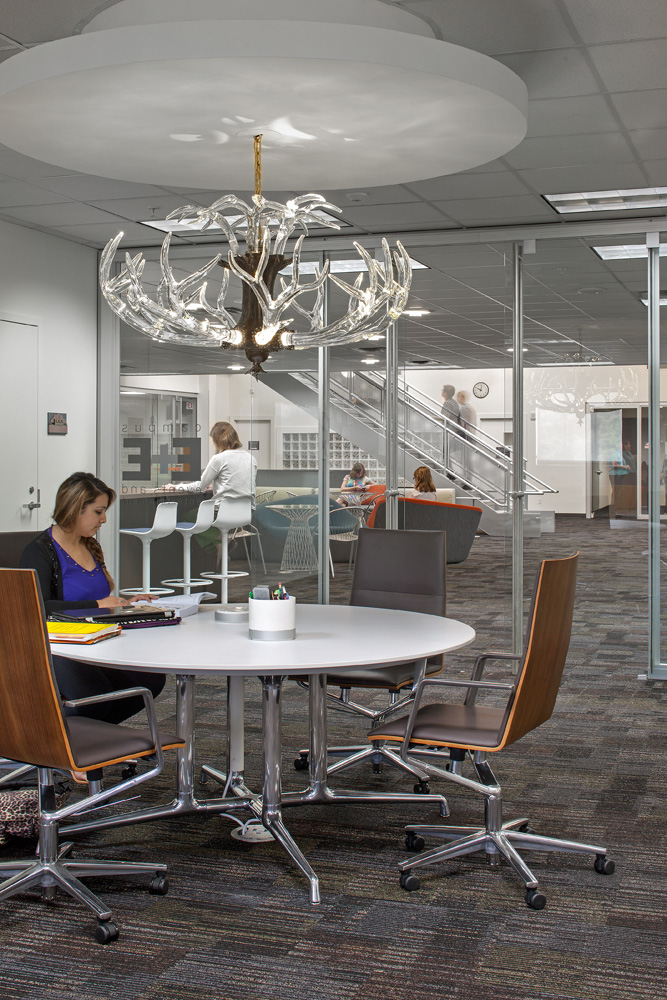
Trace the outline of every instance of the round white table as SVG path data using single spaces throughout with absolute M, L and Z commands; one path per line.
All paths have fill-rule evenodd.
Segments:
M 187 744 L 178 754 L 176 799 L 167 806 L 97 819 L 68 828 L 73 832 L 127 824 L 187 812 L 226 812 L 245 807 L 260 816 L 259 797 L 237 787 L 235 796 L 198 802 L 194 795 L 194 681 L 196 675 L 259 676 L 262 686 L 264 771 L 261 811 L 262 823 L 283 846 L 310 881 L 311 902 L 320 902 L 318 878 L 287 830 L 282 820 L 281 757 L 281 689 L 285 676 L 309 675 L 310 749 L 310 780 L 308 790 L 289 797 L 289 804 L 342 801 L 427 801 L 426 795 L 333 791 L 326 784 L 326 674 L 358 666 L 358 646 L 363 638 L 364 668 L 416 660 L 425 668 L 425 658 L 465 646 L 476 637 L 473 628 L 455 620 L 417 613 L 351 606 L 297 605 L 297 636 L 293 641 L 271 642 L 249 640 L 247 623 L 216 623 L 212 607 L 186 619 L 178 626 L 126 630 L 118 637 L 93 645 L 52 644 L 52 653 L 108 667 L 130 668 L 177 675 L 178 734 Z

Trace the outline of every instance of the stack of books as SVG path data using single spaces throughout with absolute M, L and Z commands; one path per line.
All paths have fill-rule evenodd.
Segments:
M 57 643 L 91 644 L 121 634 L 121 627 L 117 624 L 98 624 L 86 622 L 61 622 L 47 621 L 47 629 L 50 642 Z

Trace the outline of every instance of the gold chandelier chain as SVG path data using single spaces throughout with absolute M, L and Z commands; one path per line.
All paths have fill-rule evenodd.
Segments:
M 256 196 L 260 197 L 262 193 L 262 170 L 261 151 L 262 135 L 259 134 L 254 137 L 254 162 L 255 188 L 254 192 Z

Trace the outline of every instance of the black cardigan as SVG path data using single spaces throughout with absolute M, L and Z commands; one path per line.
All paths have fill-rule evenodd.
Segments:
M 47 615 L 61 611 L 89 608 L 97 606 L 97 601 L 92 599 L 85 601 L 63 601 L 63 591 L 62 570 L 56 549 L 48 530 L 45 530 L 28 544 L 21 555 L 20 568 L 34 569 L 37 573 L 39 584 Z

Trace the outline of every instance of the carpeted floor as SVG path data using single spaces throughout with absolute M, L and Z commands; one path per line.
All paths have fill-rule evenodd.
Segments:
M 46 907 L 37 898 L 17 897 L 0 905 L 0 998 L 101 1000 L 246 1000 L 571 1000 L 632 1000 L 667 997 L 665 802 L 665 683 L 647 684 L 636 679 L 647 668 L 646 529 L 611 531 L 607 522 L 559 516 L 556 533 L 525 541 L 527 582 L 541 557 L 581 551 L 574 630 L 564 681 L 552 720 L 498 757 L 495 768 L 507 796 L 507 815 L 528 815 L 537 831 L 606 843 L 618 869 L 610 878 L 595 874 L 590 859 L 568 855 L 531 855 L 548 907 L 538 913 L 525 907 L 522 885 L 507 868 L 490 872 L 479 854 L 424 871 L 420 892 L 407 893 L 398 886 L 396 863 L 403 856 L 401 827 L 408 821 L 438 822 L 432 806 L 314 807 L 286 811 L 289 828 L 321 876 L 322 905 L 310 906 L 305 881 L 274 843 L 250 847 L 231 839 L 228 819 L 195 817 L 90 835 L 77 841 L 77 855 L 167 861 L 172 889 L 167 897 L 151 897 L 139 883 L 95 880 L 92 885 L 113 907 L 122 932 L 119 941 L 105 948 L 93 942 L 94 919 L 68 898 Z M 478 634 L 475 645 L 450 658 L 450 673 L 468 672 L 475 652 L 507 645 L 510 604 L 510 551 L 502 540 L 479 537 L 467 562 L 448 568 L 449 614 L 473 624 Z M 223 763 L 225 693 L 222 683 L 198 685 L 197 760 Z M 287 683 L 284 700 L 285 786 L 298 789 L 304 779 L 292 769 L 292 758 L 306 738 L 305 696 L 296 685 Z M 247 774 L 251 785 L 259 787 L 261 767 L 258 685 L 247 682 Z M 373 774 L 365 768 L 347 772 L 338 783 L 361 788 L 405 789 L 407 782 L 396 773 Z M 454 823 L 477 823 L 481 816 L 481 802 L 459 790 L 447 790 Z M 330 713 L 330 734 L 337 742 L 362 740 L 365 726 L 346 716 Z M 172 763 L 144 795 L 151 803 L 167 800 L 174 784 Z M 332 584 L 332 601 L 346 601 L 350 575 L 342 563 Z M 166 725 L 174 722 L 171 691 L 160 698 L 160 714 Z M 1 851 L 4 858 L 23 855 L 35 847 L 15 840 Z M 302 599 L 309 597 L 308 580 L 290 587 Z

